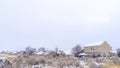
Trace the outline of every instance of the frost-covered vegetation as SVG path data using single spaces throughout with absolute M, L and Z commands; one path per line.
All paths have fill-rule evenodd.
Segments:
M 38 56 L 34 55 L 28 56 L 18 55 L 20 56 L 6 58 L 6 60 L 4 61 L 0 60 L 0 68 L 120 68 L 120 58 L 116 57 L 101 57 L 97 58 L 85 57 L 79 58 L 71 56 L 59 57 L 53 57 L 55 58 L 51 57 L 43 56 Z
M 46 49 L 42 47 L 37 50 L 37 49 L 29 47 L 26 47 L 24 51 L 22 51 L 14 53 L 8 53 L 2 52 L 0 55 L 0 68 L 120 68 L 120 58 L 116 56 L 108 57 L 99 57 L 101 56 L 97 57 L 85 56 L 79 57 L 78 54 L 81 53 L 82 49 L 81 47 L 77 45 L 78 46 L 73 47 L 71 52 L 72 54 L 67 55 L 64 51 L 57 49 L 59 48 L 55 48 L 55 50 L 46 50 Z M 118 56 L 119 54 L 119 49 L 118 51 Z

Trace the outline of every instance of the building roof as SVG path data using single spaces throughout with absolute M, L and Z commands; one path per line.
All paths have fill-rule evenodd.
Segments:
M 85 45 L 84 46 L 84 47 L 89 46 L 98 46 L 104 43 L 106 41 L 97 41 L 99 42 L 89 43 Z
M 43 52 L 37 52 L 36 54 L 40 55 L 45 53 Z
M 82 56 L 89 55 L 85 53 L 81 53 L 77 55 Z

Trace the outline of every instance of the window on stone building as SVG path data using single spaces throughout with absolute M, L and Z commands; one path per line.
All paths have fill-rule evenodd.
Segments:
M 92 48 L 90 49 L 94 51 L 96 49 Z

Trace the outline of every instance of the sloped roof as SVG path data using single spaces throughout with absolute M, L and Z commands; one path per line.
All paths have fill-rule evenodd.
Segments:
M 41 51 L 36 53 L 38 55 L 46 55 L 47 53 L 48 52 L 44 52 Z
M 77 55 L 83 56 L 81 55 L 89 55 L 85 53 L 81 53 Z
M 106 41 L 98 41 L 93 43 L 89 43 L 85 45 L 84 46 L 84 47 L 91 46 L 98 46 L 104 43 Z
M 38 54 L 44 54 L 44 52 L 37 52 L 39 53 L 35 53 Z

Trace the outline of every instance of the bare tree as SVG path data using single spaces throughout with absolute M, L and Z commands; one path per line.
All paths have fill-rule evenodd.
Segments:
M 34 48 L 32 48 L 29 46 L 25 48 L 25 52 L 27 55 L 31 55 L 35 53 L 36 51 L 36 49 Z
M 77 45 L 73 47 L 72 50 L 72 55 L 73 53 L 75 57 L 76 56 L 77 58 L 78 54 L 80 54 L 82 50 L 82 47 L 79 45 Z
M 55 49 L 55 52 L 58 52 L 59 50 L 57 46 Z
M 40 47 L 38 50 L 38 52 L 46 52 L 46 49 L 44 47 Z
M 57 52 L 53 51 L 49 51 L 47 55 L 48 57 L 53 58 L 60 56 L 59 55 Z
M 117 51 L 117 56 L 120 57 L 120 48 L 118 48 Z

